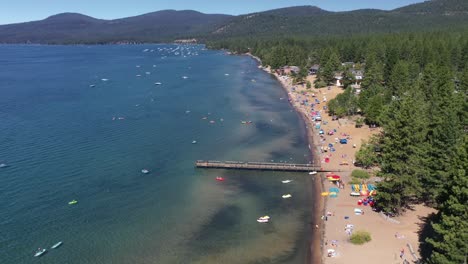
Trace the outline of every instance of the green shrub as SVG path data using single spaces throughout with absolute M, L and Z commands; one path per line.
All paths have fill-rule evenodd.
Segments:
M 350 240 L 351 243 L 357 245 L 361 245 L 370 241 L 371 241 L 371 236 L 369 232 L 365 231 L 356 231 L 351 235 Z
M 321 81 L 316 81 L 315 84 L 315 88 L 322 88 L 327 86 L 327 84 L 323 81 L 319 80 Z
M 359 128 L 363 126 L 364 122 L 364 118 L 359 118 L 356 120 L 355 127 L 358 128 Z
M 347 182 L 350 184 L 361 184 L 361 180 L 354 178 L 352 178 L 351 181 Z
M 353 177 L 351 178 L 360 179 L 369 179 L 370 177 L 369 173 L 363 170 L 361 170 L 355 169 L 354 171 L 353 169 L 351 176 Z

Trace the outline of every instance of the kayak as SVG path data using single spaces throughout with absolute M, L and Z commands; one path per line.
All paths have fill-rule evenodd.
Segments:
M 39 247 L 38 251 L 34 254 L 34 257 L 39 257 L 43 255 L 47 251 L 44 247 L 44 249 L 40 249 Z
M 55 244 L 50 248 L 55 249 L 61 246 L 63 243 L 61 240 L 60 242 L 59 242 Z
M 73 205 L 77 203 L 77 200 L 73 200 L 68 203 L 69 205 Z

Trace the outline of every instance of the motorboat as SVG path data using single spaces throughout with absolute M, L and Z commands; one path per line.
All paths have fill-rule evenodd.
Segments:
M 72 205 L 77 204 L 78 201 L 77 200 L 73 200 L 71 201 L 67 204 Z
M 188 77 L 186 76 L 181 77 L 184 79 L 188 79 Z
M 282 183 L 288 183 L 292 182 L 292 180 L 283 180 Z
M 44 248 L 43 249 L 39 248 L 34 255 L 34 257 L 39 257 L 46 253 L 47 250 Z
M 100 80 L 105 82 L 109 80 L 110 79 L 104 78 L 103 78 Z
M 286 194 L 281 196 L 283 197 L 281 198 L 286 199 L 290 198 L 293 196 L 290 194 Z
M 221 177 L 217 176 L 219 177 L 216 177 L 216 180 L 219 181 L 225 181 L 225 178 Z
M 162 83 L 160 82 L 156 82 L 155 85 L 162 85 Z
M 310 174 L 308 175 L 313 175 L 317 174 L 317 171 L 313 171 L 308 173 Z
M 197 142 L 198 141 L 194 140 L 193 139 L 192 144 L 196 144 Z
M 0 163 L 0 168 L 4 168 L 8 167 L 8 165 L 4 163 L 2 163 L 1 165 Z
M 145 174 L 148 174 L 149 172 L 150 171 L 146 169 L 142 169 L 141 172 Z
M 61 246 L 63 243 L 61 240 L 60 242 L 58 242 L 51 247 L 53 249 L 55 249 Z
M 269 222 L 270 218 L 267 214 L 266 216 L 259 217 L 257 220 L 257 222 L 261 223 L 265 223 Z

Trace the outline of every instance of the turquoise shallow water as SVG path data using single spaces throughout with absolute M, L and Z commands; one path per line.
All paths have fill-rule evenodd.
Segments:
M 300 263 L 304 263 L 307 255 L 311 202 L 311 181 L 307 175 L 295 173 L 255 172 L 195 169 L 193 163 L 198 159 L 310 162 L 303 122 L 284 98 L 288 97 L 273 78 L 259 69 L 251 58 L 240 56 L 227 56 L 223 52 L 204 50 L 202 46 L 150 45 L 132 46 L 0 46 L 0 162 L 10 165 L 0 170 L 0 263 Z M 32 257 L 37 247 L 48 247 L 61 240 L 63 245 L 39 258 Z M 261 225 L 255 219 L 266 214 L 272 216 L 272 223 Z M 292 200 L 281 199 L 283 193 L 292 193 Z M 216 176 L 223 176 L 227 180 L 221 183 L 214 180 Z M 252 120 L 253 125 L 242 125 L 241 120 Z M 79 200 L 75 206 L 67 205 L 71 199 Z M 294 180 L 289 184 L 280 183 L 285 178 Z M 150 174 L 141 174 L 143 168 L 150 170 Z

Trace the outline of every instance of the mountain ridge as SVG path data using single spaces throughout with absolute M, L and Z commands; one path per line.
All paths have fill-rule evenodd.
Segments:
M 96 18 L 78 13 L 62 13 L 53 15 L 41 20 L 4 25 L 0 25 L 0 43 L 78 44 L 91 44 L 131 42 L 171 42 L 176 39 L 186 38 L 209 39 L 219 39 L 237 37 L 286 36 L 309 35 L 331 35 L 412 31 L 447 29 L 463 27 L 468 27 L 468 0 L 433 0 L 402 7 L 387 11 L 376 9 L 361 9 L 350 11 L 335 12 L 322 9 L 316 6 L 294 6 L 235 16 L 219 14 L 206 14 L 192 10 L 176 10 L 170 9 L 157 11 L 129 17 L 108 20 Z

